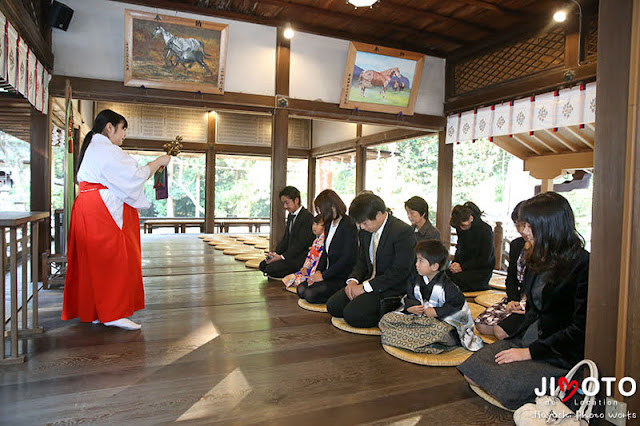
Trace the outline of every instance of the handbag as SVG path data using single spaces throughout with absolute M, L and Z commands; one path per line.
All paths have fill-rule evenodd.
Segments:
M 586 426 L 591 418 L 592 409 L 595 403 L 595 396 L 585 396 L 578 411 L 575 413 L 562 402 L 566 392 L 569 389 L 561 390 L 559 384 L 551 396 L 543 396 L 537 397 L 535 403 L 528 403 L 517 409 L 514 413 L 514 420 L 516 425 L 523 426 L 552 425 L 565 425 Z M 596 364 L 590 360 L 582 360 L 573 367 L 565 376 L 569 383 L 577 371 L 584 365 L 588 366 L 590 371 L 590 377 L 595 378 L 596 381 L 591 381 L 587 384 L 587 392 L 591 393 L 595 391 L 596 382 L 599 378 Z

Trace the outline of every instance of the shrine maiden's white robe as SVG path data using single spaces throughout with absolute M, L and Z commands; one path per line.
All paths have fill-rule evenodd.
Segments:
M 80 317 L 81 321 L 89 322 L 98 319 L 102 323 L 130 316 L 136 311 L 144 308 L 144 293 L 142 281 L 139 219 L 136 208 L 146 208 L 150 205 L 144 194 L 144 182 L 149 178 L 150 170 L 148 166 L 142 166 L 102 134 L 94 134 L 85 154 L 77 178 L 81 188 L 72 208 L 62 320 Z

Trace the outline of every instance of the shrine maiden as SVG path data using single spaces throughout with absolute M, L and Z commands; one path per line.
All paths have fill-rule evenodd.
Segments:
M 78 317 L 84 322 L 100 323 L 129 330 L 136 330 L 142 327 L 127 318 L 136 311 L 144 308 L 144 293 L 142 279 L 139 217 L 136 208 L 149 208 L 150 204 L 145 196 L 143 185 L 161 166 L 166 166 L 171 158 L 163 154 L 143 167 L 120 148 L 126 135 L 127 121 L 122 115 L 110 110 L 103 110 L 97 115 L 92 130 L 86 135 L 80 153 L 77 177 L 80 189 L 72 209 L 67 259 L 68 263 L 65 283 L 62 319 L 66 320 Z

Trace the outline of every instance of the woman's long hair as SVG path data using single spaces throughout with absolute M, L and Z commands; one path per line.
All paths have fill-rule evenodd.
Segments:
M 346 215 L 347 207 L 335 191 L 329 189 L 325 189 L 319 194 L 314 201 L 315 210 L 322 215 L 325 225 L 330 224 L 330 222 L 338 218 Z M 335 214 L 333 213 L 335 208 Z
M 116 128 L 120 123 L 124 123 L 125 129 L 129 126 L 125 117 L 109 109 L 105 109 L 96 116 L 92 129 L 87 134 L 84 139 L 81 149 L 77 169 L 75 170 L 79 170 L 86 151 L 91 141 L 94 134 L 101 134 L 104 130 L 107 124 L 110 123 Z
M 519 219 L 529 224 L 534 238 L 533 247 L 529 252 L 527 260 L 527 267 L 538 273 L 549 271 L 554 277 L 561 277 L 569 273 L 572 262 L 577 258 L 584 246 L 584 240 L 575 227 L 575 221 L 573 212 L 568 200 L 556 192 L 546 192 L 537 195 L 523 203 L 519 211 Z

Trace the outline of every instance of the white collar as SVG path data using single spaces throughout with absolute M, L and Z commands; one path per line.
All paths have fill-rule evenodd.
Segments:
M 294 213 L 290 213 L 290 215 L 292 215 L 297 216 L 301 210 L 302 208 L 302 206 L 300 206 Z

